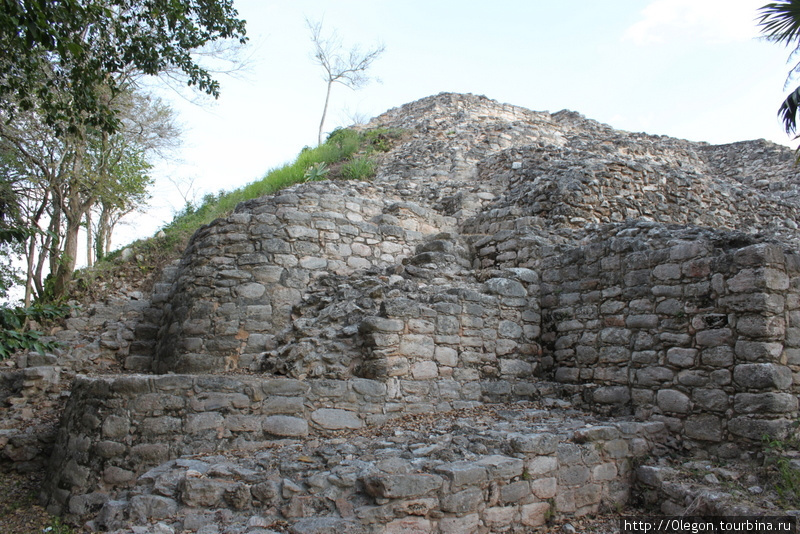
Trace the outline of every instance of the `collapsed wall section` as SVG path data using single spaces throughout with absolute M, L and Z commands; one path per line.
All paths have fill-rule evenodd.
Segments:
M 306 287 L 313 278 L 327 272 L 347 274 L 359 269 L 393 265 L 409 255 L 423 235 L 448 227 L 451 221 L 415 204 L 370 197 L 368 184 L 349 183 L 340 187 L 333 182 L 307 184 L 286 190 L 280 194 L 241 204 L 233 215 L 215 221 L 195 233 L 188 248 L 164 311 L 153 368 L 157 372 L 196 372 L 205 373 L 254 368 L 258 363 L 258 356 L 275 347 L 275 335 L 288 326 L 292 307 L 299 303 Z

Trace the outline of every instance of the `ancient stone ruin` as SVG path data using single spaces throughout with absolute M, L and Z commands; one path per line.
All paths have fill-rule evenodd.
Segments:
M 672 514 L 686 509 L 686 494 L 664 483 L 665 472 L 642 463 L 667 451 L 735 459 L 766 436 L 788 438 L 798 417 L 797 385 L 800 368 L 800 284 L 798 174 L 792 150 L 760 140 L 719 146 L 618 131 L 571 112 L 535 112 L 472 95 L 440 94 L 386 112 L 365 127 L 401 129 L 402 137 L 381 160 L 375 180 L 308 182 L 238 206 L 234 214 L 198 230 L 179 263 L 167 269 L 151 295 L 138 294 L 103 308 L 102 321 L 77 315 L 61 336 L 73 339 L 96 327 L 102 331 L 96 353 L 123 361 L 127 373 L 77 375 L 58 433 L 43 494 L 48 510 L 102 531 L 232 533 L 294 532 L 439 533 L 528 532 L 554 517 L 578 516 L 619 508 L 631 499 L 631 487 Z M 47 382 L 47 366 L 83 371 L 74 354 L 59 361 L 28 362 L 29 386 Z

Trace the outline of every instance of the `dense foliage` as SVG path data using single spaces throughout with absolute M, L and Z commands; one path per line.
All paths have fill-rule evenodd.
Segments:
M 57 348 L 58 343 L 42 339 L 42 332 L 30 328 L 30 321 L 44 322 L 67 316 L 71 308 L 64 305 L 36 305 L 28 307 L 16 307 L 0 306 L 0 360 L 8 357 L 19 351 L 32 350 L 42 354 Z
M 246 41 L 245 21 L 237 18 L 238 14 L 229 0 L 0 0 L 0 49 L 4 50 L 0 64 L 0 107 L 13 117 L 20 111 L 36 109 L 41 111 L 45 123 L 61 132 L 74 131 L 84 124 L 110 132 L 118 130 L 119 120 L 112 98 L 134 77 L 141 75 L 179 74 L 186 82 L 215 97 L 219 95 L 219 84 L 205 67 L 196 62 L 193 53 L 210 43 L 223 39 Z

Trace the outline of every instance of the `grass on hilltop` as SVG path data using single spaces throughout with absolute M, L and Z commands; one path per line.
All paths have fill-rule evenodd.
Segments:
M 368 130 L 338 129 L 331 133 L 323 144 L 313 148 L 306 147 L 298 155 L 294 161 L 269 171 L 263 178 L 232 191 L 221 191 L 216 194 L 207 194 L 198 205 L 188 203 L 163 229 L 163 234 L 158 238 L 141 239 L 126 247 L 131 249 L 135 263 L 144 274 L 157 269 L 181 253 L 189 238 L 196 230 L 218 218 L 228 216 L 239 203 L 273 193 L 297 183 L 330 179 L 344 179 L 367 180 L 373 178 L 377 169 L 376 154 L 390 150 L 405 133 L 397 129 L 378 128 Z M 77 273 L 75 279 L 80 289 L 89 290 L 95 277 L 113 276 L 116 262 L 112 261 L 122 255 L 119 249 L 94 266 L 90 273 L 85 271 Z

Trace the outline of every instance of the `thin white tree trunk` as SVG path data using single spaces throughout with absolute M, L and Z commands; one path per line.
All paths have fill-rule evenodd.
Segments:
M 330 79 L 328 82 L 325 102 L 323 110 L 322 116 L 319 127 L 318 138 L 318 145 L 322 144 L 323 127 L 326 116 L 329 99 L 333 82 Z

